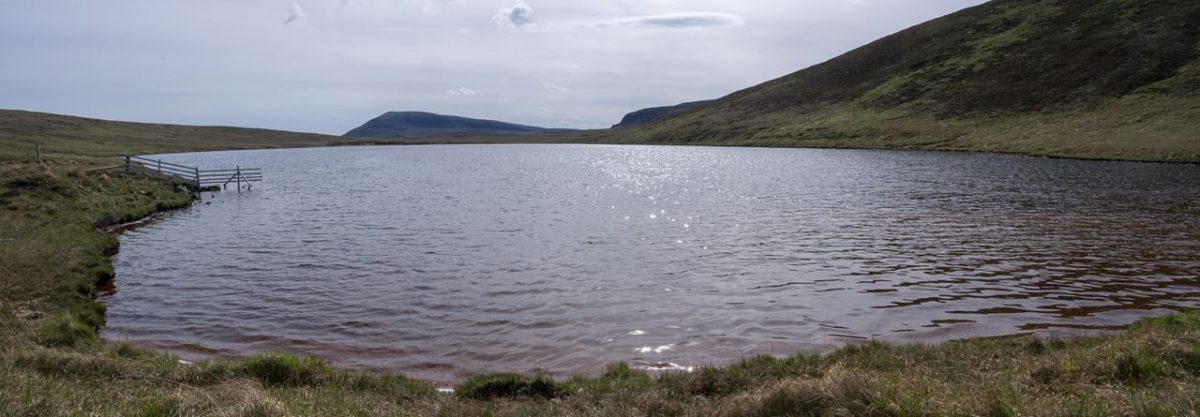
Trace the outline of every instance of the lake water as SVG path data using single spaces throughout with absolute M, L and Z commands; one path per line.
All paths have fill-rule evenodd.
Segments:
M 616 360 L 651 369 L 676 369 L 721 363 L 758 353 L 783 355 L 871 339 L 905 342 L 933 342 L 966 337 L 1116 329 L 1139 318 L 1200 305 L 1200 166 L 1078 161 L 984 154 L 878 151 L 574 145 L 467 145 L 325 148 L 165 155 L 164 160 L 210 168 L 261 166 L 267 178 L 251 191 L 204 193 L 203 202 L 122 236 L 104 336 L 168 350 L 189 357 L 240 355 L 274 349 L 315 354 L 343 367 L 400 371 L 416 377 L 447 381 L 489 371 L 545 372 L 556 375 L 593 372 Z

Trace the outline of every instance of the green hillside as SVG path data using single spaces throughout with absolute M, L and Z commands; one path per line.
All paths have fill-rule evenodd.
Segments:
M 34 156 L 35 145 L 40 145 L 46 158 L 66 158 L 73 159 L 114 156 L 131 153 L 140 154 L 214 150 L 330 145 L 351 143 L 355 140 L 334 136 L 247 128 L 187 126 L 122 122 L 13 110 L 0 110 L 0 160 L 27 160 Z
M 610 142 L 772 146 L 978 150 L 1092 158 L 1200 161 L 1200 2 L 1189 0 L 996 0 L 910 28 L 804 70 L 731 94 L 699 109 L 640 128 L 587 134 L 584 140 Z

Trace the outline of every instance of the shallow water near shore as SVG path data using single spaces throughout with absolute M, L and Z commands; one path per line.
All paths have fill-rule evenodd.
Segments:
M 104 337 L 164 349 L 191 358 L 242 355 L 274 348 L 317 355 L 343 367 L 399 371 L 420 378 L 447 381 L 486 371 L 588 373 L 619 360 L 647 369 L 679 369 L 726 362 L 757 353 L 782 355 L 871 339 L 918 343 L 1031 332 L 1058 333 L 1111 329 L 1179 307 L 1200 307 L 1200 166 L 1063 160 L 984 154 L 879 151 L 580 145 L 444 145 L 438 146 L 316 148 L 165 155 L 164 161 L 214 168 L 237 165 L 263 168 L 267 179 L 249 191 L 206 193 L 198 205 L 122 235 L 114 293 L 103 297 L 108 309 Z

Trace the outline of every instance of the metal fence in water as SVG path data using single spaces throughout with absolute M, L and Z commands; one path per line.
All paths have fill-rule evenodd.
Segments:
M 214 187 L 226 188 L 233 183 L 239 191 L 244 187 L 248 189 L 252 187 L 252 183 L 262 181 L 263 175 L 260 168 L 242 168 L 238 166 L 231 169 L 217 169 L 203 170 L 198 167 L 194 167 L 167 162 L 157 159 L 130 155 L 124 157 L 124 164 L 108 168 L 124 168 L 125 172 L 137 172 L 157 175 L 181 182 L 199 189 Z

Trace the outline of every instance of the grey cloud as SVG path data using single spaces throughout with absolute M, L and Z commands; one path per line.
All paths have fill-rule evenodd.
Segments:
M 549 82 L 542 82 L 542 88 L 547 91 L 558 93 L 563 93 L 568 92 L 571 90 L 567 87 Z
M 504 8 L 498 11 L 493 18 L 494 23 L 502 27 L 510 27 L 515 28 L 528 26 L 534 24 L 533 16 L 534 12 L 531 6 L 523 1 L 520 1 L 512 7 Z
M 304 11 L 302 7 L 297 3 L 292 3 L 289 13 L 288 17 L 284 20 L 284 24 L 290 25 L 291 24 L 307 20 L 307 16 Z

